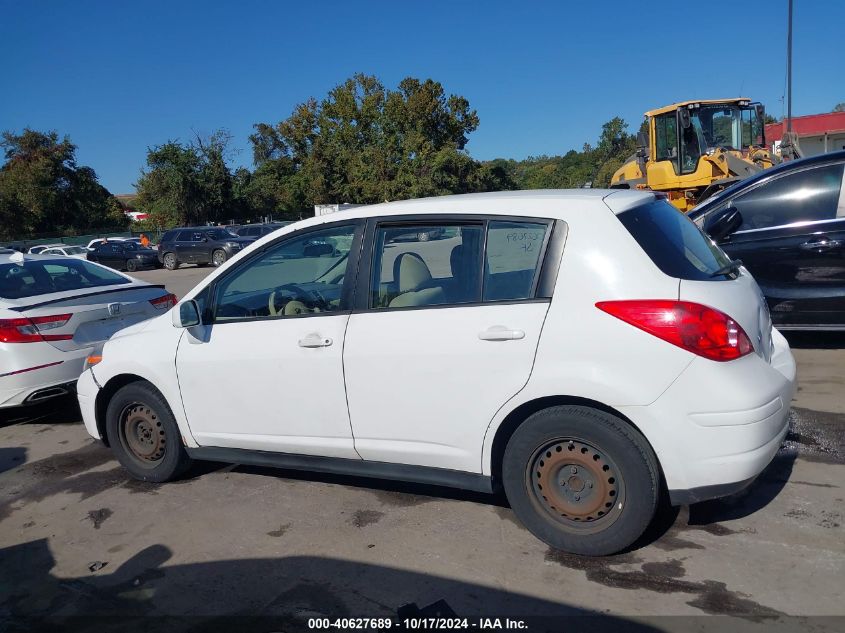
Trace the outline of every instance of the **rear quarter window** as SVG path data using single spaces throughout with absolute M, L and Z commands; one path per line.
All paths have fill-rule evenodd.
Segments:
M 690 280 L 714 280 L 724 279 L 725 275 L 712 275 L 730 262 L 730 258 L 703 233 L 695 223 L 667 202 L 658 200 L 632 208 L 621 213 L 617 217 L 658 268 L 664 273 L 675 278 Z

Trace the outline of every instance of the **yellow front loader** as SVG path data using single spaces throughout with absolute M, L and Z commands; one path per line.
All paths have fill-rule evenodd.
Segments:
M 773 165 L 772 157 L 766 145 L 763 106 L 746 98 L 686 101 L 646 112 L 648 136 L 638 134 L 638 150 L 614 174 L 611 180 L 611 188 L 649 189 L 667 194 L 670 202 L 683 212 L 687 212 L 699 202 L 732 183 Z

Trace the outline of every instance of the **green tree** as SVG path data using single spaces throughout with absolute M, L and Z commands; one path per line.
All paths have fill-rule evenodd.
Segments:
M 239 174 L 237 183 L 229 165 L 231 136 L 226 130 L 220 130 L 205 139 L 197 134 L 194 142 L 185 144 L 175 140 L 148 149 L 146 165 L 136 185 L 138 195 L 136 201 L 138 209 L 149 214 L 152 221 L 156 226 L 169 227 L 181 224 L 201 224 L 209 221 L 216 222 L 243 216 L 246 206 L 246 191 L 249 179 L 243 174 Z
M 28 237 L 39 233 L 54 232 L 75 233 L 97 229 L 124 226 L 128 223 L 119 204 L 99 182 L 93 169 L 76 164 L 76 149 L 67 136 L 60 138 L 57 132 L 41 132 L 27 128 L 22 133 L 4 132 L 0 144 L 4 152 L 5 161 L 0 168 L 0 237 L 5 239 Z
M 372 203 L 395 199 L 471 191 L 509 184 L 498 166 L 484 167 L 464 151 L 470 135 L 478 127 L 479 119 L 466 98 L 455 95 L 447 96 L 441 84 L 430 79 L 405 78 L 395 90 L 386 89 L 377 78 L 359 73 L 335 87 L 323 100 L 310 99 L 296 107 L 290 117 L 274 125 L 258 123 L 251 138 L 256 169 L 252 187 L 254 197 L 278 211 L 296 211 L 321 203 L 344 202 Z

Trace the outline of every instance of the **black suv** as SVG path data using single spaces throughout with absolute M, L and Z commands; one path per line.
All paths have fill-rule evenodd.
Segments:
M 236 253 L 255 241 L 255 239 L 240 237 L 223 228 L 214 227 L 173 228 L 165 233 L 159 243 L 158 258 L 165 268 L 173 270 L 183 263 L 220 266 Z

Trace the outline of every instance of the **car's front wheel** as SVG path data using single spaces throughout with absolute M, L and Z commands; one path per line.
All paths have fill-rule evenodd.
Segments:
M 224 250 L 218 249 L 213 252 L 212 257 L 212 264 L 216 267 L 220 266 L 227 261 L 227 255 Z
M 659 495 L 659 474 L 656 458 L 644 437 L 624 421 L 603 411 L 581 406 L 558 406 L 536 412 L 517 428 L 506 447 L 502 467 L 503 485 L 510 504 L 519 519 L 534 535 L 553 547 L 577 554 L 597 556 L 619 552 L 634 543 L 643 533 L 654 517 Z
M 175 254 L 173 253 L 166 253 L 163 258 L 163 263 L 165 268 L 169 270 L 175 270 L 179 264 Z
M 118 390 L 109 402 L 106 413 L 106 432 L 109 443 L 118 460 L 136 479 L 154 482 L 163 482 L 178 478 L 192 463 L 183 446 L 178 426 L 168 404 L 158 390 L 146 381 L 132 382 Z
M 126 261 L 126 268 L 128 272 L 136 272 L 138 268 L 138 263 L 136 260 L 130 259 Z

